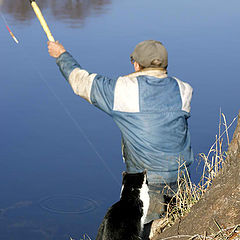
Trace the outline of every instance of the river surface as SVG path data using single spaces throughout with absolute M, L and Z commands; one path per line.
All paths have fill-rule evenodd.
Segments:
M 121 176 L 124 166 L 121 158 L 120 133 L 114 123 L 108 116 L 75 95 L 60 73 L 53 58 L 49 57 L 46 44 L 47 39 L 27 0 L 0 0 L 2 13 L 12 31 L 19 40 L 19 44 L 15 43 L 6 29 L 3 18 L 0 18 L 0 137 L 0 240 L 67 240 L 71 237 L 80 240 L 86 233 L 94 240 L 99 225 L 108 207 L 119 200 Z M 42 0 L 38 0 L 39 4 L 53 34 L 78 61 L 82 66 L 90 71 L 113 77 L 133 72 L 133 67 L 130 63 L 129 56 L 138 42 L 148 39 L 155 39 L 163 42 L 169 53 L 169 74 L 188 82 L 193 86 L 192 117 L 188 120 L 196 159 L 200 152 L 206 153 L 213 143 L 218 132 L 218 121 L 220 108 L 230 122 L 237 114 L 239 109 L 240 78 L 239 73 L 240 37 L 239 27 L 240 17 L 240 2 L 236 0 L 229 2 L 220 0 L 204 1 L 176 0 L 169 1 L 153 0 Z M 193 181 L 199 181 L 199 173 L 195 171 L 197 159 L 191 169 Z

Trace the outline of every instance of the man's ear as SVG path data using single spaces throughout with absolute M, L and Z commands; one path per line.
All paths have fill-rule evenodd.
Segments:
M 136 72 L 141 70 L 141 68 L 139 64 L 139 62 L 138 64 L 135 60 L 134 64 L 134 68 Z

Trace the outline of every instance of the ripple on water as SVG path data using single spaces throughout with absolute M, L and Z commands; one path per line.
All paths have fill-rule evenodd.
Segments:
M 49 212 L 57 213 L 62 214 L 83 214 L 88 213 L 95 210 L 97 207 L 97 202 L 94 200 L 87 197 L 76 195 L 57 195 L 55 196 L 51 196 L 41 199 L 39 202 L 40 207 L 45 210 Z

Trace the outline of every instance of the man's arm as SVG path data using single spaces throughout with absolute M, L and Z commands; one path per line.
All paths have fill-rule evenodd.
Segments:
M 100 75 L 96 74 L 91 74 L 87 71 L 81 68 L 79 64 L 65 49 L 59 42 L 48 42 L 48 47 L 50 56 L 54 57 L 62 73 L 65 78 L 69 83 L 73 89 L 74 93 L 80 96 L 97 107 L 109 114 L 111 113 L 113 106 L 113 101 L 114 89 L 116 81 Z

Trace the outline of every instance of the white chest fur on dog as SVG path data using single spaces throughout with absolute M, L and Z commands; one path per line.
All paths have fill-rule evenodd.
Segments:
M 98 234 L 96 240 L 121 240 L 126 239 L 137 240 L 141 239 L 145 220 L 147 213 L 149 205 L 149 198 L 147 180 L 147 175 L 146 171 L 139 173 L 123 173 L 123 179 L 120 200 L 110 207 L 107 212 L 99 228 Z
M 149 189 L 147 184 L 146 181 L 146 177 L 145 175 L 144 184 L 143 183 L 142 188 L 140 190 L 140 198 L 143 203 L 143 215 L 141 219 L 141 226 L 143 230 L 143 228 L 145 219 L 147 215 L 148 210 L 150 202 L 149 193 L 148 194 Z
M 144 224 L 146 216 L 147 216 L 147 214 L 150 202 L 149 191 L 149 189 L 147 183 L 146 175 L 145 175 L 143 184 L 140 190 L 140 195 L 139 197 L 140 199 L 143 203 L 143 215 L 141 219 L 141 229 L 143 229 Z M 124 187 L 124 185 L 122 185 L 120 196 L 120 198 L 121 198 Z

